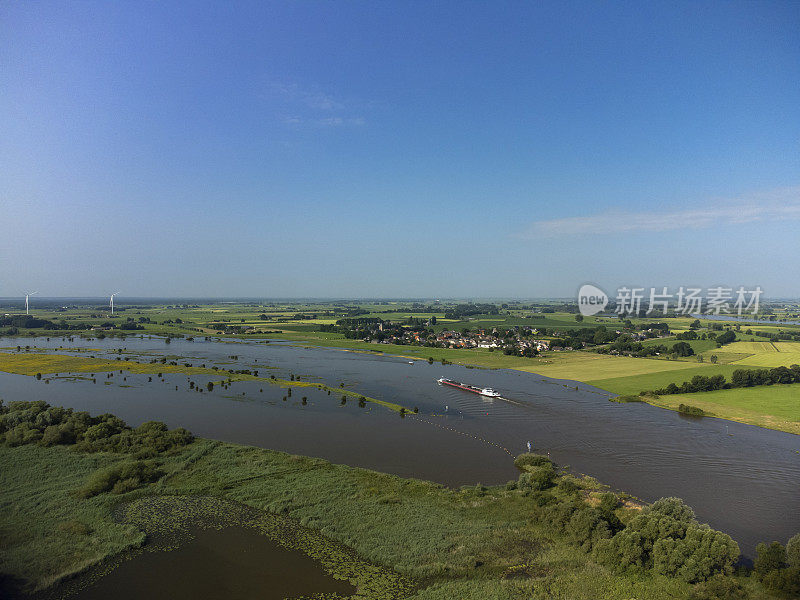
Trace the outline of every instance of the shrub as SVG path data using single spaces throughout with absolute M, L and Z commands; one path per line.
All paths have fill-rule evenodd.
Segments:
M 633 518 L 626 527 L 607 540 L 598 541 L 595 551 L 595 558 L 601 563 L 615 570 L 642 569 L 652 569 L 661 574 L 679 577 L 688 582 L 702 581 L 718 572 L 727 573 L 739 555 L 739 547 L 728 535 L 697 523 L 692 510 L 679 498 L 662 498 Z
M 620 503 L 619 499 L 614 493 L 609 492 L 602 494 L 599 506 L 599 509 L 606 515 L 614 514 L 614 512 Z
M 11 429 L 5 433 L 5 442 L 10 446 L 18 446 L 28 444 L 35 443 L 41 439 L 42 434 L 39 430 L 34 428 L 28 423 L 22 423 Z
M 549 465 L 552 466 L 552 461 L 546 456 L 533 453 L 524 453 L 515 458 L 514 465 L 521 471 L 525 471 L 530 470 L 530 468 L 540 467 Z
M 123 461 L 92 473 L 84 486 L 77 491 L 78 496 L 84 498 L 92 497 L 109 491 L 115 494 L 120 494 L 137 488 L 144 484 L 155 481 L 163 474 L 155 461 Z
M 729 571 L 739 555 L 738 545 L 726 534 L 711 529 L 707 526 L 691 525 L 683 538 L 663 538 L 655 541 L 652 551 L 654 572 L 673 577 L 678 577 L 690 583 L 702 581 L 716 573 Z
M 519 476 L 519 487 L 524 491 L 541 491 L 553 486 L 553 480 L 555 479 L 556 473 L 551 463 L 550 465 L 532 468 Z
M 644 395 L 640 393 L 640 395 L 622 395 L 611 398 L 608 400 L 620 403 L 630 403 L 641 402 L 643 401 L 642 396 Z
M 56 425 L 49 425 L 44 431 L 42 438 L 39 440 L 39 444 L 43 446 L 51 446 L 66 443 L 66 437 L 60 426 Z
M 557 485 L 559 491 L 563 493 L 568 495 L 576 493 L 580 488 L 573 478 L 569 477 L 562 477 L 559 481 Z
M 798 534 L 790 538 L 785 547 L 786 555 L 786 559 L 789 565 L 797 567 L 800 567 L 800 534 Z
M 6 407 L 0 405 L 0 441 L 12 446 L 35 443 L 45 446 L 61 444 L 76 444 L 75 450 L 90 452 L 101 451 L 134 453 L 148 449 L 158 452 L 165 452 L 191 443 L 194 439 L 191 433 L 184 429 L 169 430 L 163 423 L 155 422 L 146 423 L 134 430 L 127 426 L 124 421 L 109 413 L 94 417 L 85 412 L 78 412 L 60 407 L 52 407 L 43 401 L 31 402 L 12 402 Z
M 773 541 L 769 546 L 763 542 L 758 544 L 756 548 L 756 558 L 754 561 L 754 570 L 759 576 L 763 576 L 774 570 L 784 567 L 787 560 L 787 556 L 785 548 L 778 541 Z
M 682 404 L 682 402 L 679 406 L 678 411 L 683 414 L 694 416 L 702 416 L 706 413 L 701 408 L 690 405 Z
M 581 546 L 584 551 L 590 551 L 595 543 L 601 539 L 607 539 L 611 537 L 612 533 L 608 523 L 603 517 L 602 513 L 598 510 L 593 508 L 583 508 L 585 509 L 575 511 L 566 526 L 566 530 L 573 542 Z
M 689 600 L 744 600 L 747 596 L 746 592 L 736 580 L 722 574 L 716 574 L 706 581 L 696 585 L 689 596 Z

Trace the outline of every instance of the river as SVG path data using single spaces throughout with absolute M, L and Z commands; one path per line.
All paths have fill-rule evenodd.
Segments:
M 189 390 L 187 375 L 166 375 L 163 382 L 147 375 L 116 374 L 108 380 L 102 373 L 95 384 L 85 379 L 51 379 L 49 384 L 31 377 L 0 373 L 0 397 L 6 400 L 41 400 L 95 413 L 113 412 L 134 426 L 146 420 L 162 420 L 172 427 L 184 426 L 199 436 L 320 457 L 336 462 L 455 485 L 500 484 L 517 477 L 511 457 L 525 451 L 527 442 L 559 463 L 648 501 L 665 496 L 679 496 L 695 509 L 698 519 L 730 534 L 750 557 L 757 541 L 786 540 L 800 530 L 800 436 L 711 418 L 691 418 L 644 404 L 621 404 L 608 401 L 609 394 L 590 386 L 516 371 L 470 368 L 395 357 L 281 343 L 173 340 L 167 345 L 162 338 L 76 339 L 0 338 L 0 347 L 32 346 L 95 349 L 94 356 L 119 356 L 111 351 L 124 348 L 140 360 L 167 355 L 182 362 L 235 369 L 260 369 L 260 375 L 287 378 L 292 374 L 335 387 L 344 386 L 361 394 L 420 409 L 418 414 L 404 417 L 371 402 L 361 409 L 351 398 L 342 406 L 340 397 L 312 388 L 295 388 L 292 397 L 283 400 L 287 390 L 264 382 L 235 382 L 227 389 L 200 392 Z M 499 390 L 507 400 L 493 400 L 435 383 L 440 376 Z M 214 377 L 191 375 L 201 386 Z

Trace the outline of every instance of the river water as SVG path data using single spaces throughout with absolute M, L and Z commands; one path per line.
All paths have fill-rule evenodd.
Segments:
M 235 369 L 259 369 L 261 375 L 289 378 L 290 374 L 336 387 L 342 386 L 365 395 L 420 409 L 418 414 L 405 417 L 370 402 L 362 409 L 351 398 L 342 406 L 341 397 L 311 388 L 295 388 L 289 399 L 286 390 L 263 382 L 234 382 L 227 390 L 217 386 L 212 393 L 189 390 L 187 375 L 170 375 L 148 382 L 149 375 L 99 374 L 96 382 L 55 378 L 46 383 L 31 377 L 0 373 L 0 397 L 6 400 L 41 400 L 94 413 L 113 412 L 134 426 L 146 420 L 162 420 L 172 427 L 184 426 L 199 436 L 325 458 L 331 461 L 454 485 L 497 484 L 517 477 L 511 456 L 525 451 L 527 442 L 559 463 L 648 501 L 665 496 L 680 496 L 695 509 L 698 519 L 730 534 L 750 557 L 757 541 L 786 540 L 800 530 L 800 436 L 709 418 L 691 418 L 644 404 L 620 404 L 607 401 L 610 395 L 593 387 L 510 370 L 475 369 L 373 354 L 297 346 L 285 343 L 196 341 L 130 338 L 101 340 L 26 338 L 24 343 L 41 348 L 91 349 L 94 356 L 118 356 L 111 351 L 123 348 L 139 361 L 169 355 L 171 360 Z M 499 390 L 506 400 L 493 400 L 435 383 L 439 376 Z M 21 338 L 0 338 L 0 347 L 17 347 Z M 201 385 L 216 378 L 192 375 L 190 379 Z

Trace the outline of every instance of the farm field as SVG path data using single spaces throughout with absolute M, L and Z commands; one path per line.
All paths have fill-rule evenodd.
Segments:
M 778 352 L 778 349 L 774 343 L 767 341 L 737 341 L 718 349 L 721 351 L 727 352 L 748 353 L 752 354 L 771 353 Z
M 772 368 L 780 366 L 790 366 L 794 364 L 800 364 L 800 343 L 792 342 L 744 341 L 737 341 L 717 349 L 703 353 L 707 360 L 711 354 L 716 354 L 720 362 L 737 365 L 743 368 Z
M 772 368 L 780 366 L 790 366 L 794 364 L 800 364 L 800 344 L 796 343 L 790 344 L 784 343 L 778 347 L 779 351 L 773 352 L 756 353 L 751 356 L 741 359 L 734 364 L 740 365 L 743 367 L 749 367 Z
M 539 364 L 515 367 L 519 370 L 536 373 L 550 377 L 582 381 L 587 383 L 591 380 L 612 378 L 626 376 L 636 376 L 653 373 L 679 371 L 690 368 L 685 362 L 608 355 L 585 352 L 550 352 L 539 359 Z

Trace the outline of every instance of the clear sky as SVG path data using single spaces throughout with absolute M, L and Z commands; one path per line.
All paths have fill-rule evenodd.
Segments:
M 767 296 L 800 296 L 800 3 L 796 2 L 369 2 L 0 2 L 0 297 L 37 289 L 44 296 L 91 296 L 119 290 L 122 296 L 570 297 L 584 281 L 606 286 L 761 285 Z

